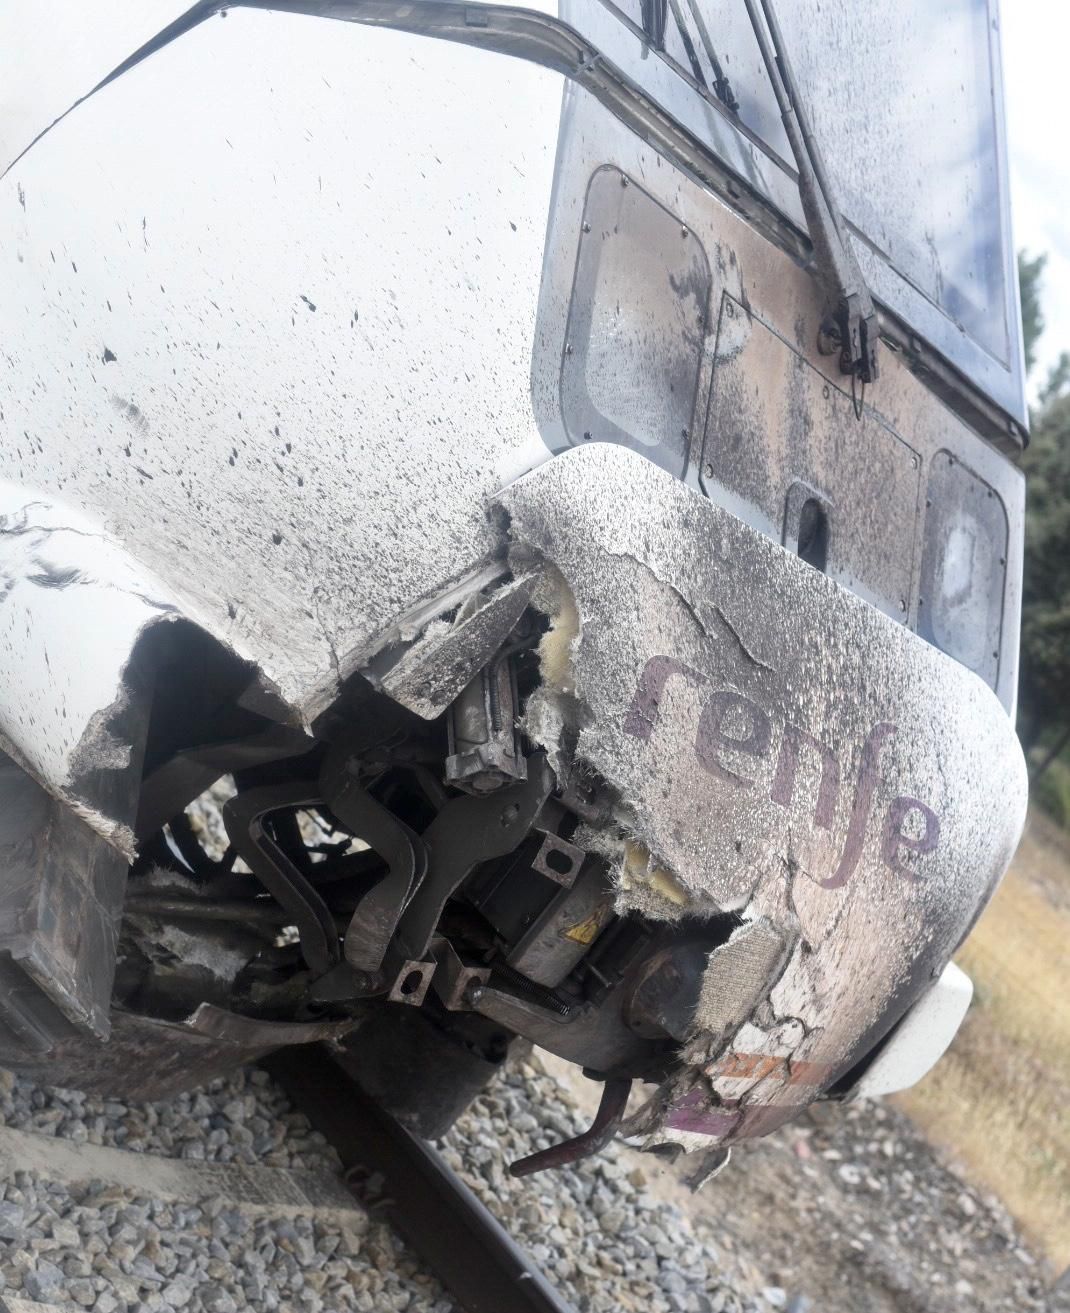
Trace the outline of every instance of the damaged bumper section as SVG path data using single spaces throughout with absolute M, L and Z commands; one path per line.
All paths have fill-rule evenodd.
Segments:
M 209 635 L 170 591 L 91 516 L 48 494 L 0 480 L 0 737 L 0 1061 L 22 1067 L 86 1041 L 104 1043 L 112 1035 L 111 1003 L 127 879 L 160 776 L 154 773 L 154 743 L 168 743 L 164 776 L 184 767 L 184 754 L 172 755 L 175 723 L 193 746 L 223 727 L 208 697 L 244 700 L 258 711 L 237 708 L 236 715 L 295 741 L 302 733 L 275 723 L 287 710 L 261 682 L 255 668 Z M 220 771 L 208 764 L 203 779 L 210 782 Z M 73 1068 L 65 1064 L 51 1073 L 72 1076 Z
M 887 1056 L 872 1089 L 915 1067 L 893 1045 L 947 1026 L 939 977 L 1011 859 L 1025 815 L 1025 767 L 1007 714 L 976 676 L 642 457 L 620 446 L 593 443 L 554 458 L 503 489 L 487 507 L 494 547 L 339 670 L 334 702 L 314 718 L 279 693 L 267 657 L 237 652 L 91 525 L 9 487 L 0 532 L 7 567 L 8 683 L 2 697 L 5 885 L 0 898 L 1 1061 L 56 1081 L 122 1090 L 135 1051 L 173 1086 L 290 1042 L 341 1042 L 383 1101 L 414 1106 L 412 1125 L 440 1131 L 521 1034 L 607 1082 L 603 1116 L 583 1144 L 552 1153 L 556 1166 L 617 1132 L 644 1146 L 726 1144 L 769 1131 L 815 1098 L 847 1092 L 878 1048 Z M 222 855 L 203 849 L 183 809 L 222 775 L 236 790 L 221 812 Z M 626 1103 L 633 1078 L 656 1087 L 640 1108 Z
M 565 1164 L 618 1133 L 645 1147 L 725 1145 L 772 1129 L 814 1099 L 889 1089 L 933 1059 L 967 1006 L 968 992 L 946 966 L 1009 863 L 1025 816 L 1026 770 L 1011 724 L 1020 579 L 1021 478 L 933 399 L 929 358 L 883 369 L 879 414 L 844 389 L 815 345 L 821 313 L 794 226 L 757 202 L 754 140 L 709 137 L 708 105 L 665 99 L 664 60 L 632 79 L 647 46 L 596 4 L 587 37 L 552 14 L 490 6 L 257 3 L 198 5 L 160 32 L 105 20 L 96 90 L 75 66 L 25 78 L 71 98 L 33 110 L 40 133 L 5 182 L 14 245 L 0 272 L 12 330 L 0 397 L 13 465 L 0 504 L 0 1064 L 57 1084 L 151 1098 L 293 1043 L 337 1044 L 366 1087 L 422 1134 L 440 1134 L 521 1036 L 580 1065 L 606 1092 L 589 1134 L 519 1169 Z M 933 647 L 941 597 L 954 651 L 1000 690 Z M 963 542 L 987 562 L 959 600 Z
M 543 641 L 545 682 L 527 702 L 525 727 L 562 771 L 591 770 L 610 784 L 618 801 L 601 847 L 615 847 L 615 909 L 681 927 L 728 917 L 728 931 L 706 960 L 694 1011 L 681 1036 L 680 1063 L 626 1129 L 651 1141 L 734 1140 L 767 1132 L 843 1079 L 873 1050 L 939 975 L 1010 861 L 1024 821 L 1027 782 L 1021 752 L 1005 711 L 980 680 L 894 622 L 643 459 L 619 447 L 598 444 L 567 454 L 523 478 L 500 495 L 516 569 L 550 563 L 544 598 L 553 625 Z

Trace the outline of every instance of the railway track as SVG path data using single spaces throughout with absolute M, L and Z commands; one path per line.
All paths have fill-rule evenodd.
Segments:
M 355 1084 L 323 1045 L 308 1049 L 291 1049 L 273 1055 L 262 1064 L 339 1154 L 349 1182 L 365 1206 L 381 1211 L 467 1313 L 573 1313 L 571 1309 L 492 1214 L 428 1144 L 409 1133 Z M 339 1095 L 339 1072 L 345 1082 L 345 1093 Z
M 168 1203 L 237 1209 L 248 1216 L 281 1219 L 309 1217 L 317 1223 L 341 1227 L 363 1209 L 387 1222 L 431 1274 L 435 1275 L 464 1313 L 572 1313 L 572 1309 L 488 1210 L 429 1145 L 415 1138 L 364 1094 L 325 1046 L 309 1046 L 272 1055 L 261 1064 L 335 1150 L 344 1168 L 341 1176 L 326 1169 L 314 1171 L 183 1160 L 59 1139 L 36 1132 L 0 1127 L 0 1181 L 15 1181 L 21 1173 L 77 1191 L 92 1185 L 105 1199 L 127 1191 Z M 49 1293 L 45 1302 L 27 1298 L 25 1292 L 0 1294 L 0 1313 L 84 1313 L 85 1304 L 72 1301 L 61 1288 Z

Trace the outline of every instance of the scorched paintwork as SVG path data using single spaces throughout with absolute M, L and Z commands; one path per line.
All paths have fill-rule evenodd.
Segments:
M 577 731 L 576 759 L 598 770 L 620 793 L 619 829 L 648 852 L 648 869 L 666 868 L 686 894 L 685 902 L 633 886 L 625 896 L 656 917 L 736 911 L 745 923 L 765 917 L 787 944 L 786 958 L 775 952 L 747 1019 L 732 1034 L 708 1028 L 698 1014 L 685 1072 L 672 1082 L 667 1125 L 730 1137 L 775 1124 L 852 1066 L 940 971 L 1009 861 L 1024 823 L 1026 780 L 1021 752 L 1003 708 L 979 679 L 858 599 L 633 453 L 596 444 L 558 459 L 501 494 L 518 561 L 531 548 L 557 568 L 578 611 L 579 627 L 571 646 L 570 691 L 579 704 L 561 717 Z M 729 965 L 713 953 L 705 988 L 716 999 L 710 977 Z

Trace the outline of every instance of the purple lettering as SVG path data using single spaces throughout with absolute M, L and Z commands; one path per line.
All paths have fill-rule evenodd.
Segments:
M 696 754 L 704 768 L 717 778 L 735 787 L 749 787 L 754 782 L 730 770 L 719 761 L 717 755 L 722 750 L 739 752 L 754 756 L 762 756 L 770 746 L 771 730 L 769 718 L 760 708 L 743 696 L 729 691 L 719 691 L 712 693 L 703 710 L 699 723 L 695 747 Z M 725 721 L 733 714 L 742 715 L 745 727 L 744 733 L 738 737 L 725 732 Z
M 881 721 L 870 732 L 863 746 L 858 780 L 844 848 L 839 864 L 831 877 L 818 883 L 825 889 L 837 889 L 843 886 L 854 872 L 861 854 L 867 824 L 878 777 L 877 770 L 881 750 L 885 739 L 897 733 L 897 726 Z
M 800 746 L 805 743 L 813 748 L 821 757 L 821 774 L 814 816 L 816 825 L 827 830 L 832 829 L 840 784 L 840 769 L 838 760 L 826 745 L 810 734 L 791 725 L 786 725 L 784 732 L 770 795 L 772 801 L 783 807 L 790 807 L 793 799 Z
M 893 871 L 911 880 L 919 879 L 918 872 L 898 857 L 900 847 L 915 853 L 923 854 L 934 851 L 938 845 L 940 828 L 939 819 L 930 807 L 915 798 L 905 797 L 895 797 L 889 808 L 882 834 L 882 857 L 886 865 Z M 924 820 L 924 829 L 920 838 L 914 838 L 903 832 L 903 823 L 911 812 L 918 812 Z
M 645 741 L 649 739 L 657 722 L 661 698 L 667 681 L 674 676 L 683 676 L 698 683 L 706 683 L 705 677 L 699 672 L 681 662 L 666 656 L 654 656 L 646 663 L 635 694 L 624 721 L 624 732 Z
M 695 742 L 695 755 L 708 774 L 734 788 L 750 788 L 756 781 L 727 766 L 722 755 L 736 753 L 757 758 L 769 753 L 772 736 L 771 719 L 757 703 L 729 689 L 711 692 L 699 717 Z M 770 801 L 787 809 L 793 805 L 802 751 L 806 747 L 821 763 L 814 807 L 814 825 L 832 831 L 840 798 L 841 764 L 834 752 L 819 738 L 795 725 L 786 724 L 778 748 L 770 794 Z M 887 741 L 898 733 L 896 724 L 881 721 L 870 730 L 860 752 L 859 771 L 841 856 L 833 873 L 819 885 L 833 891 L 846 885 L 859 865 L 879 780 L 880 755 Z M 935 851 L 940 839 L 940 821 L 934 810 L 916 798 L 904 796 L 893 799 L 884 820 L 880 840 L 881 859 L 890 870 L 910 880 L 918 880 L 915 857 Z M 683 662 L 661 654 L 648 659 L 623 722 L 624 733 L 648 742 L 658 722 L 665 687 L 670 679 L 680 676 L 695 685 L 708 684 L 708 676 Z M 907 821 L 913 815 L 921 820 Z

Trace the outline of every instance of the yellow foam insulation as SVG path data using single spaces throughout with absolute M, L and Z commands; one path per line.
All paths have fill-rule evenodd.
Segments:
M 668 901 L 678 906 L 688 906 L 692 901 L 690 894 L 674 874 L 654 862 L 648 850 L 640 843 L 630 840 L 625 843 L 625 854 L 619 880 L 622 889 L 630 890 L 640 886 L 659 894 Z

